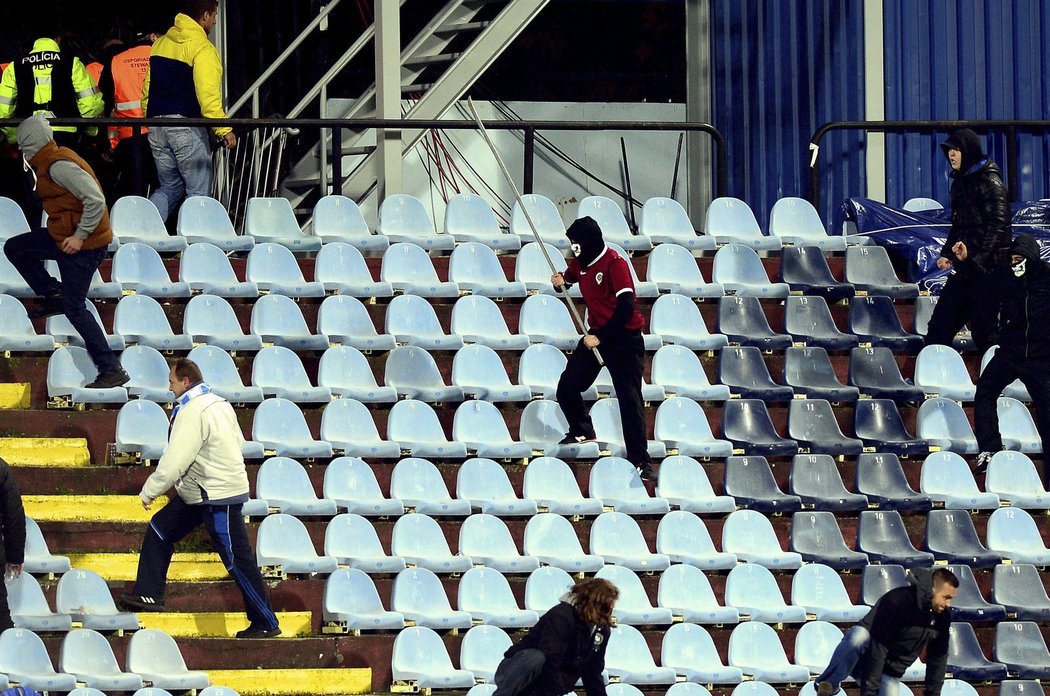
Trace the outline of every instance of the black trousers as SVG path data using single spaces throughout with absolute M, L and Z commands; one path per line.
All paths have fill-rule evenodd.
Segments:
M 118 368 L 120 363 L 108 345 L 102 330 L 86 307 L 87 293 L 93 275 L 106 255 L 106 248 L 82 250 L 74 254 L 67 254 L 61 251 L 45 229 L 39 227 L 31 231 L 8 239 L 4 246 L 4 251 L 10 261 L 36 294 L 41 297 L 61 295 L 64 314 L 84 341 L 86 349 L 100 374 Z M 59 267 L 61 282 L 49 274 L 44 267 L 44 260 L 55 260 Z
M 974 273 L 956 273 L 949 277 L 941 293 L 928 325 L 924 345 L 951 345 L 956 334 L 969 322 L 972 336 L 978 350 L 982 353 L 995 344 L 998 321 L 998 307 L 994 299 L 996 294 L 990 285 L 994 280 L 994 274 Z
M 152 517 L 141 548 L 134 593 L 159 600 L 163 599 L 168 569 L 176 544 L 201 524 L 208 530 L 213 546 L 241 592 L 247 616 L 253 626 L 270 629 L 279 626 L 270 602 L 269 596 L 249 542 L 241 511 L 241 505 L 189 505 L 177 496 Z
M 107 202 L 111 200 L 114 202 L 120 198 L 129 195 L 147 197 L 150 191 L 158 186 L 156 167 L 146 133 L 121 139 L 113 152 L 113 172 L 111 189 L 106 192 Z
M 1037 430 L 1044 443 L 1044 449 L 1050 447 L 1050 363 L 1045 359 L 1026 359 L 1000 348 L 986 367 L 977 383 L 974 407 L 975 433 L 980 451 L 994 453 L 1002 449 L 997 408 L 997 400 L 1005 388 L 1016 379 L 1020 379 L 1027 388 L 1033 400 Z
M 598 349 L 610 373 L 617 397 L 628 460 L 637 465 L 650 462 L 647 450 L 646 424 L 641 389 L 644 366 L 644 344 L 640 331 L 625 333 L 620 339 L 600 344 Z M 585 347 L 581 339 L 568 361 L 557 386 L 556 397 L 568 421 L 570 435 L 592 436 L 594 432 L 590 417 L 585 408 L 582 392 L 592 386 L 601 369 L 593 351 Z
M 493 678 L 497 688 L 492 696 L 521 696 L 529 692 L 529 688 L 541 673 L 545 664 L 546 656 L 540 649 L 525 649 L 501 660 Z

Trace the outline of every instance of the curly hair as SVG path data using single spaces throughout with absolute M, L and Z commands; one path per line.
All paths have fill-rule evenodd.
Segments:
M 609 581 L 599 578 L 586 578 L 577 581 L 569 591 L 569 603 L 573 605 L 583 620 L 596 625 L 604 627 L 611 625 L 613 608 L 619 596 L 619 590 Z

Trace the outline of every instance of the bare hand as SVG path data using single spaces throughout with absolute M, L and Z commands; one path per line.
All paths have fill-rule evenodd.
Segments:
M 153 502 L 152 500 L 148 501 L 142 500 L 142 503 L 143 509 L 149 511 L 151 508 Z
M 589 334 L 583 337 L 583 343 L 585 347 L 592 350 L 596 347 L 600 345 L 600 341 L 597 336 Z
M 552 275 L 551 278 L 551 282 L 555 289 L 562 289 L 565 285 L 563 274 L 559 272 Z
M 6 574 L 13 578 L 19 578 L 23 571 L 24 564 L 6 563 Z
M 237 141 L 237 137 L 232 131 L 223 136 L 223 144 L 226 149 L 232 149 L 236 147 Z
M 82 248 L 84 241 L 74 236 L 69 236 L 64 239 L 60 247 L 63 252 L 70 255 L 78 253 Z
M 939 257 L 936 263 L 938 269 L 943 270 L 949 270 L 953 265 L 950 259 L 943 257 Z
M 960 241 L 955 244 L 952 248 L 953 252 L 957 258 L 961 262 L 966 260 L 968 256 L 968 251 L 966 245 Z

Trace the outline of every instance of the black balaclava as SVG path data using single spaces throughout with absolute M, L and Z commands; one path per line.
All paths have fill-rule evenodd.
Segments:
M 985 157 L 980 137 L 973 131 L 969 129 L 960 129 L 953 132 L 949 138 L 940 146 L 946 157 L 949 149 L 959 149 L 962 155 L 962 161 L 959 173 L 964 174 Z
M 574 221 L 567 230 L 567 236 L 572 244 L 572 251 L 582 269 L 590 266 L 602 252 L 605 248 L 601 230 L 597 222 L 590 217 L 583 217 Z
M 1011 255 L 1020 255 L 1024 258 L 1019 264 L 1011 264 L 1014 273 L 1018 278 L 1030 272 L 1036 272 L 1042 268 L 1042 262 L 1040 256 L 1040 248 L 1038 243 L 1034 237 L 1028 234 L 1021 233 L 1013 241 L 1011 248 Z

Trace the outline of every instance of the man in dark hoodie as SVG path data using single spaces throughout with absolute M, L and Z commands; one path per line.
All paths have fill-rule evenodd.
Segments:
M 1035 406 L 1037 430 L 1044 443 L 1050 443 L 1050 346 L 1044 332 L 1050 324 L 1050 266 L 1040 258 L 1039 243 L 1029 234 L 1019 234 L 1011 247 L 1010 268 L 999 272 L 996 282 L 999 301 L 999 346 L 994 356 L 982 372 L 978 381 L 974 405 L 974 420 L 979 452 L 974 473 L 980 474 L 985 472 L 993 454 L 1002 449 L 996 400 L 1007 386 L 1017 378 L 1027 387 Z M 1050 471 L 1044 470 L 1044 480 L 1050 480 Z
M 840 690 L 840 683 L 849 676 L 853 676 L 861 687 L 861 696 L 897 696 L 900 680 L 909 666 L 920 656 L 923 648 L 927 648 L 924 696 L 939 696 L 946 671 L 951 621 L 951 602 L 957 592 L 959 581 L 953 573 L 946 569 L 921 568 L 910 571 L 909 585 L 891 590 L 880 598 L 865 617 L 847 632 L 833 654 L 827 668 L 816 680 L 817 696 L 831 696 Z
M 23 571 L 26 531 L 25 516 L 19 488 L 12 474 L 11 468 L 4 460 L 0 458 L 0 569 L 4 570 L 6 576 L 16 579 Z M 5 583 L 0 580 L 0 632 L 13 627 Z
M 982 352 L 995 343 L 996 320 L 994 283 L 994 271 L 1007 265 L 1011 236 L 1011 214 L 1007 193 L 998 165 L 984 155 L 980 139 L 972 130 L 962 129 L 954 132 L 941 146 L 952 168 L 951 205 L 952 227 L 937 263 L 941 270 L 955 269 L 943 289 L 928 325 L 925 345 L 951 345 L 956 334 L 969 320 L 974 343 Z
M 49 122 L 39 113 L 26 119 L 17 127 L 17 142 L 36 180 L 36 190 L 48 215 L 47 229 L 37 227 L 31 231 L 8 239 L 3 249 L 10 261 L 41 300 L 28 314 L 33 319 L 64 313 L 81 337 L 99 374 L 86 388 L 106 388 L 119 386 L 131 380 L 109 347 L 101 328 L 86 307 L 87 293 L 93 275 L 104 258 L 112 236 L 108 212 L 99 182 L 90 166 L 76 152 L 55 143 Z M 57 261 L 61 282 L 47 272 L 43 260 Z
M 609 370 L 618 401 L 627 457 L 645 481 L 655 479 L 647 449 L 646 425 L 641 390 L 644 362 L 644 345 L 642 336 L 645 320 L 636 309 L 633 280 L 627 261 L 604 243 L 598 222 L 589 217 L 583 217 L 572 223 L 567 232 L 573 255 L 564 274 L 556 272 L 551 278 L 553 286 L 560 291 L 578 281 L 586 306 L 589 329 L 569 358 L 557 385 L 556 397 L 569 423 L 569 432 L 561 444 L 575 444 L 595 440 L 594 430 L 581 394 L 593 384 L 602 368 L 593 352 L 596 347 Z

